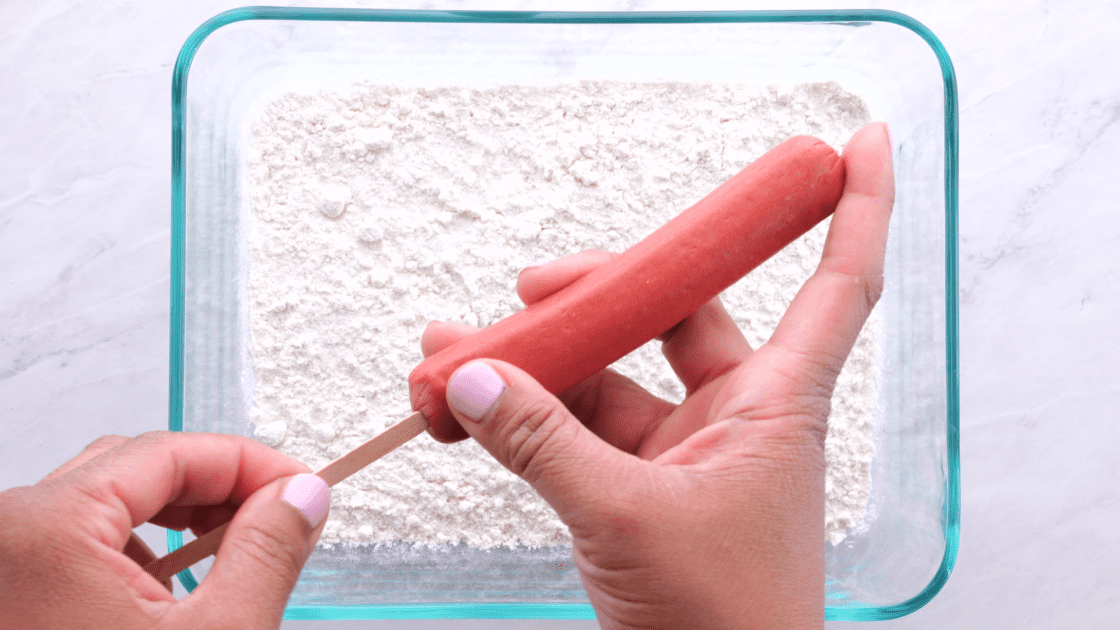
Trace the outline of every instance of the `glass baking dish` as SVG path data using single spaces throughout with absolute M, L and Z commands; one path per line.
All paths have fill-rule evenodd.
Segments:
M 920 608 L 940 590 L 954 565 L 958 543 L 959 485 L 956 245 L 957 199 L 957 98 L 954 72 L 946 51 L 930 30 L 904 14 L 875 10 L 666 13 L 563 13 L 346 10 L 257 7 L 224 12 L 201 25 L 182 46 L 173 77 L 172 299 L 169 427 L 175 431 L 206 431 L 251 435 L 252 363 L 248 338 L 248 153 L 251 123 L 268 102 L 285 91 L 345 87 L 358 80 L 408 85 L 485 84 L 580 80 L 683 81 L 770 84 L 835 81 L 867 100 L 872 119 L 887 121 L 893 135 L 896 191 L 882 302 L 884 354 L 868 520 L 838 545 L 827 545 L 827 619 L 869 620 L 899 617 Z M 299 619 L 427 618 L 594 618 L 568 549 L 474 551 L 463 546 L 423 550 L 403 543 L 389 546 L 316 549 L 292 595 L 286 616 Z M 198 583 L 190 569 L 178 577 L 189 591 Z M 182 546 L 182 534 L 168 532 L 169 548 Z

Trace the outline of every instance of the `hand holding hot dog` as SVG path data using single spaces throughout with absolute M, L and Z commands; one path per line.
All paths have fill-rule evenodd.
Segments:
M 445 391 L 452 373 L 471 359 L 492 358 L 515 364 L 553 393 L 559 393 L 595 374 L 672 327 L 831 214 L 839 202 L 844 186 L 845 172 L 842 158 L 828 144 L 809 136 L 794 136 L 774 147 L 690 207 L 608 263 L 590 268 L 576 281 L 538 300 L 527 302 L 526 308 L 428 357 L 409 376 L 411 403 L 429 422 L 429 433 L 439 441 L 449 442 L 468 438 L 447 407 Z
M 459 424 L 505 466 L 528 481 L 549 502 L 572 532 L 575 558 L 600 623 L 606 628 L 691 628 L 822 627 L 824 598 L 824 440 L 834 382 L 882 288 L 883 261 L 894 191 L 889 140 L 884 124 L 872 124 L 855 134 L 843 151 L 846 179 L 817 272 L 802 287 L 769 341 L 753 350 L 716 299 L 708 303 L 661 337 L 665 356 L 688 391 L 680 406 L 658 399 L 618 374 L 606 369 L 555 397 L 520 368 L 491 358 L 472 361 L 458 369 L 447 384 L 447 402 Z M 587 252 L 522 271 L 516 290 L 527 305 L 542 300 L 611 259 L 611 253 Z M 463 325 L 434 323 L 425 332 L 421 347 L 428 356 L 476 331 Z

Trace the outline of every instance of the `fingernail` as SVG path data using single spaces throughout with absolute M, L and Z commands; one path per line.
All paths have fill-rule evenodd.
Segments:
M 894 154 L 895 144 L 893 139 L 893 135 L 888 124 L 884 123 L 888 137 L 888 139 L 892 155 Z
M 283 500 L 297 509 L 305 518 L 313 529 L 319 525 L 327 515 L 330 501 L 330 489 L 324 480 L 313 474 L 305 473 L 294 476 L 287 486 L 282 496 Z
M 531 264 L 526 266 L 525 269 L 537 268 L 542 267 L 553 261 L 547 260 Z
M 474 421 L 478 421 L 492 408 L 506 388 L 506 384 L 493 368 L 483 362 L 476 361 L 468 364 L 455 373 L 448 385 L 448 402 L 453 408 Z

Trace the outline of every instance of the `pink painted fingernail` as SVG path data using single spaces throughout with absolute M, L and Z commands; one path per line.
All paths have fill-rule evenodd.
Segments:
M 474 421 L 478 421 L 492 408 L 506 388 L 506 384 L 493 368 L 483 362 L 477 361 L 468 364 L 455 373 L 448 385 L 448 401 L 453 408 Z
M 319 525 L 327 515 L 330 501 L 330 488 L 324 480 L 313 474 L 305 473 L 297 475 L 291 479 L 282 496 L 283 500 L 297 509 L 305 518 L 313 529 Z
M 548 259 L 547 261 L 543 261 L 532 264 L 526 266 L 525 269 L 537 268 L 542 267 L 553 261 Z
M 894 154 L 895 144 L 893 139 L 893 135 L 888 124 L 884 124 L 887 132 L 888 138 L 892 156 Z

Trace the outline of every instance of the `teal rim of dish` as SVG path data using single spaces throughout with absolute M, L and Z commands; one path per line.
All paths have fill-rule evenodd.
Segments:
M 805 22 L 861 26 L 873 22 L 891 23 L 911 30 L 928 44 L 940 63 L 944 87 L 945 137 L 945 239 L 947 426 L 948 459 L 944 513 L 946 547 L 940 566 L 926 588 L 908 600 L 888 606 L 863 605 L 825 606 L 826 620 L 876 621 L 901 617 L 920 609 L 942 589 L 955 565 L 959 542 L 960 490 L 959 467 L 959 387 L 957 247 L 958 197 L 958 97 L 955 73 L 950 57 L 939 39 L 924 25 L 905 14 L 883 10 L 660 12 L 528 12 L 331 9 L 312 9 L 277 7 L 245 7 L 221 13 L 203 23 L 187 38 L 176 60 L 172 82 L 172 218 L 169 430 L 182 432 L 184 348 L 185 162 L 184 132 L 187 79 L 196 51 L 209 35 L 223 26 L 246 20 L 288 20 L 317 21 L 572 24 L 787 23 Z M 436 604 L 341 606 L 288 606 L 285 619 L 324 620 L 461 618 L 465 619 L 595 619 L 594 609 L 588 604 L 554 603 L 475 603 L 467 604 Z M 188 568 L 176 576 L 189 593 L 199 584 Z M 183 546 L 182 532 L 167 530 L 168 550 L 173 551 Z

